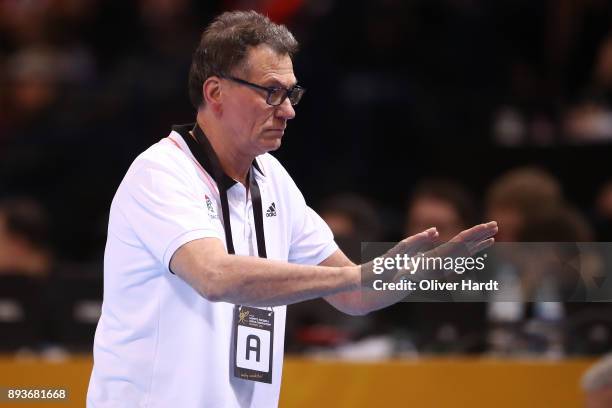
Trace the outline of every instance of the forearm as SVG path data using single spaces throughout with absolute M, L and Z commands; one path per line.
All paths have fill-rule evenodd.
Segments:
M 373 311 L 387 307 L 400 301 L 408 295 L 408 292 L 400 291 L 376 291 L 366 288 L 340 293 L 326 297 L 327 301 L 338 310 L 351 315 L 364 315 Z
M 200 263 L 201 269 L 196 275 L 196 282 L 190 282 L 203 296 L 212 301 L 218 301 L 255 306 L 271 306 L 284 305 L 329 295 L 353 289 L 359 286 L 359 267 L 332 267 L 299 265 L 278 261 L 246 256 L 229 255 L 225 254 L 213 259 L 209 258 L 204 262 Z
M 362 286 L 363 282 L 360 268 L 360 288 L 355 290 L 350 291 L 327 296 L 325 300 L 340 311 L 352 315 L 364 315 L 370 312 L 387 307 L 403 299 L 408 293 L 393 291 L 386 291 L 382 292 L 373 290 Z M 361 268 L 361 266 L 357 266 L 341 251 L 339 250 L 320 264 L 327 266 L 337 266 L 344 267 L 351 266 Z

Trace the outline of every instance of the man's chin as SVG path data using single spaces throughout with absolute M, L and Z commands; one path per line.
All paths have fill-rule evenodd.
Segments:
M 255 156 L 255 157 L 263 155 L 267 153 L 276 151 L 280 146 L 273 147 L 269 146 L 270 147 L 263 148 L 259 148 L 256 153 Z
M 282 143 L 282 142 L 281 138 L 276 138 L 272 139 L 269 139 L 265 140 L 265 142 L 260 145 L 260 153 L 258 154 L 264 154 L 268 152 L 274 151 L 280 148 Z

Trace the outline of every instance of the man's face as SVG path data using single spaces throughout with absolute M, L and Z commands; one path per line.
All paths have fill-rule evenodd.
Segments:
M 496 220 L 499 226 L 499 231 L 495 238 L 497 242 L 515 242 L 519 239 L 519 235 L 523 226 L 524 218 L 520 211 L 511 207 L 491 206 L 487 211 L 487 219 Z
M 295 112 L 287 97 L 280 106 L 271 106 L 266 103 L 267 91 L 256 89 L 223 78 L 223 88 L 228 90 L 223 95 L 222 117 L 225 124 L 229 129 L 235 146 L 242 154 L 256 156 L 279 148 L 288 121 L 295 116 Z M 264 87 L 277 87 L 292 88 L 297 82 L 293 70 L 291 58 L 287 55 L 279 55 L 267 45 L 261 45 L 250 49 L 246 61 L 246 69 L 238 71 L 234 76 Z
M 408 212 L 408 216 L 406 228 L 407 235 L 413 235 L 432 227 L 436 227 L 439 233 L 438 241 L 442 242 L 446 242 L 462 231 L 465 226 L 459 215 L 453 205 L 445 201 L 432 197 L 423 196 L 416 199 L 412 204 Z

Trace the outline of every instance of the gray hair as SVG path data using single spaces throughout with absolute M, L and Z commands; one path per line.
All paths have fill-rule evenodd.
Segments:
M 193 55 L 189 78 L 189 93 L 192 104 L 197 109 L 204 103 L 202 91 L 202 87 L 207 78 L 214 75 L 224 76 L 230 74 L 232 70 L 243 64 L 250 47 L 266 44 L 279 54 L 293 57 L 298 49 L 298 43 L 290 31 L 283 25 L 273 23 L 269 18 L 254 11 L 234 11 L 224 13 L 216 17 L 205 30 L 198 46 Z

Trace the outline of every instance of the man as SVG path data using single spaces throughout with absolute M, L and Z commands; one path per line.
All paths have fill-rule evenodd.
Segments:
M 54 267 L 54 258 L 49 243 L 49 225 L 46 210 L 36 201 L 29 198 L 9 198 L 0 201 L 0 301 L 3 311 L 0 315 L 0 330 L 3 334 L 0 346 L 0 352 L 11 352 L 33 350 L 44 350 L 46 344 L 55 341 L 55 326 L 48 308 L 48 295 L 53 292 L 50 287 L 52 271 Z
M 361 290 L 361 268 L 353 264 L 337 247 L 328 226 L 306 204 L 300 192 L 283 167 L 268 152 L 279 148 L 287 122 L 295 116 L 294 107 L 305 92 L 297 84 L 291 61 L 298 44 L 287 29 L 254 12 L 233 12 L 220 15 L 208 26 L 194 55 L 189 81 L 191 97 L 197 110 L 197 124 L 175 127 L 171 134 L 135 159 L 118 190 L 111 206 L 105 261 L 104 304 L 94 343 L 94 364 L 88 395 L 88 407 L 169 407 L 248 406 L 269 407 L 278 405 L 282 367 L 285 305 L 322 296 L 341 311 L 359 315 L 399 300 L 378 297 Z M 493 223 L 468 230 L 457 240 L 466 240 L 474 251 L 491 244 L 497 226 Z M 402 249 L 408 252 L 436 237 L 434 228 L 402 241 Z
M 603 408 L 612 406 L 612 355 L 606 355 L 590 367 L 583 375 L 581 381 L 581 386 L 585 398 L 584 403 L 586 408 Z
M 414 296 L 410 302 L 395 306 L 390 312 L 382 315 L 383 320 L 388 319 L 393 327 L 402 324 L 406 327 L 405 316 L 411 316 L 411 321 L 407 323 L 414 333 L 418 333 L 416 346 L 425 353 L 437 352 L 474 353 L 482 352 L 485 345 L 485 304 L 478 302 L 463 302 L 449 303 L 453 296 L 445 290 L 420 293 L 421 301 L 417 302 Z M 438 232 L 438 242 L 447 242 L 478 219 L 475 204 L 470 194 L 459 184 L 451 180 L 439 179 L 427 179 L 418 183 L 411 195 L 407 207 L 404 234 L 409 235 L 417 233 L 428 226 L 435 225 Z
M 48 232 L 49 226 L 47 214 L 40 204 L 33 200 L 24 198 L 17 198 L 0 201 L 0 276 L 8 274 L 26 276 L 33 278 L 44 279 L 49 275 L 53 266 L 53 256 L 49 246 Z
M 411 196 L 406 214 L 405 234 L 414 234 L 431 225 L 435 225 L 439 235 L 438 239 L 443 242 L 448 241 L 468 226 L 473 224 L 477 219 L 477 212 L 471 196 L 462 186 L 450 180 L 436 179 L 431 179 L 420 182 Z

